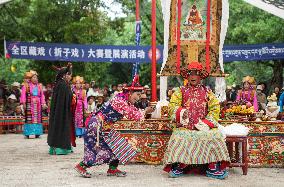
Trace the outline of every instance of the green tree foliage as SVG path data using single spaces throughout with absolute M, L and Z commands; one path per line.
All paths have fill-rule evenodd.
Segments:
M 228 44 L 248 44 L 271 43 L 284 43 L 284 34 L 282 31 L 284 20 L 255 7 L 242 1 L 236 0 L 230 0 L 230 11 L 229 26 L 227 36 L 225 41 L 225 45 Z M 276 86 L 282 87 L 283 79 L 283 67 L 284 61 L 274 60 L 275 61 L 251 62 L 237 62 L 229 63 L 225 64 L 225 71 L 231 75 L 228 78 L 229 84 L 235 83 L 240 84 L 243 76 L 250 75 L 255 77 L 258 82 L 264 82 L 268 83 L 272 89 Z
M 116 18 L 112 21 L 101 8 L 105 6 L 102 0 L 58 0 L 54 1 L 50 0 L 14 0 L 7 4 L 0 6 L 0 42 L 3 42 L 4 36 L 9 40 L 63 43 L 93 44 L 102 45 L 135 45 L 135 1 L 123 0 L 114 0 L 122 4 L 124 12 L 127 16 L 126 18 Z M 269 43 L 283 43 L 284 39 L 284 33 L 282 32 L 283 20 L 239 0 L 230 0 L 230 15 L 228 32 L 225 44 L 246 44 Z M 225 64 L 225 71 L 231 75 L 227 78 L 229 84 L 235 83 L 239 84 L 243 76 L 248 75 L 255 76 L 258 81 L 267 82 L 271 82 L 272 86 L 278 85 L 281 86 L 283 81 L 283 61 L 272 61 L 268 62 L 234 62 Z M 107 84 L 114 84 L 131 81 L 131 76 L 132 64 L 126 63 L 90 63 L 76 62 L 74 65 L 74 75 L 84 76 L 87 81 L 96 80 L 100 86 Z M 32 68 L 39 72 L 41 82 L 46 83 L 54 79 L 54 72 L 50 69 L 51 65 L 62 65 L 66 63 L 62 62 L 13 60 L 3 60 L 2 58 L 0 79 L 4 77 L 13 82 L 13 78 L 18 81 L 26 70 Z M 142 23 L 142 30 L 141 45 L 151 45 L 151 1 L 147 0 L 140 0 L 140 15 Z M 157 1 L 157 44 L 163 45 L 163 22 L 160 1 Z M 140 65 L 141 84 L 150 84 L 151 78 L 151 64 L 146 63 Z M 11 73 L 11 63 L 16 66 L 16 73 Z M 2 45 L 0 45 L 0 54 L 4 54 Z M 160 65 L 157 65 L 157 72 L 160 72 Z
M 98 9 L 105 6 L 101 0 L 59 0 L 55 1 L 47 0 L 15 0 L 5 5 L 1 6 L 0 17 L 0 24 L 1 26 L 0 39 L 3 43 L 4 35 L 7 40 L 41 42 L 68 43 L 89 44 L 107 44 L 111 46 L 112 42 L 107 40 L 109 36 L 108 34 L 112 33 L 114 40 L 118 34 L 121 34 L 121 30 L 114 28 L 118 28 L 122 27 L 123 22 L 119 19 L 112 21 L 107 17 L 106 13 Z M 73 64 L 74 70 L 74 75 L 80 75 L 85 77 L 88 81 L 91 80 L 96 79 L 100 85 L 108 83 L 109 84 L 112 80 L 112 75 L 108 74 L 111 63 L 87 63 L 77 62 Z M 37 61 L 30 61 L 29 66 L 39 72 L 40 80 L 45 83 L 54 79 L 54 73 L 51 69 L 52 65 L 62 66 L 65 62 Z M 120 68 L 115 71 L 119 72 Z M 0 49 L 3 51 L 2 45 Z
M 125 25 L 125 34 L 121 36 L 121 40 L 122 40 L 124 44 L 127 40 L 129 45 L 135 45 L 135 23 L 136 19 L 135 15 L 136 11 L 136 7 L 134 1 L 124 0 L 114 0 L 117 2 L 121 3 L 123 7 L 124 13 L 128 15 L 127 20 L 126 18 L 127 23 Z M 141 45 L 151 45 L 151 19 L 152 21 L 151 14 L 151 1 L 145 0 L 140 0 L 140 19 L 142 22 L 142 26 Z M 156 39 L 157 45 L 163 45 L 163 21 L 160 1 L 158 0 L 156 6 L 157 6 L 156 11 L 156 29 L 157 37 Z M 139 73 L 140 77 L 140 81 L 142 85 L 146 85 L 146 84 L 150 85 L 151 81 L 151 63 L 141 63 L 140 66 Z M 161 64 L 157 64 L 156 68 L 158 74 L 161 68 Z
M 0 58 L 0 80 L 4 79 L 9 85 L 14 82 L 17 82 L 22 83 L 24 73 L 28 70 L 29 66 L 29 61 L 25 60 L 14 59 L 10 59 Z

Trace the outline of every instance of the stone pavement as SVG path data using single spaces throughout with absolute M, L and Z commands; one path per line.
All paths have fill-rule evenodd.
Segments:
M 189 175 L 176 179 L 168 178 L 166 173 L 162 171 L 162 166 L 158 166 L 139 164 L 133 164 L 125 166 L 121 166 L 120 169 L 128 171 L 128 176 L 124 178 L 110 177 L 106 175 L 107 166 L 93 167 L 90 171 L 94 177 L 88 179 L 80 177 L 73 168 L 83 157 L 83 140 L 79 139 L 72 155 L 56 156 L 48 155 L 47 137 L 45 134 L 38 139 L 24 139 L 23 135 L 15 134 L 8 134 L 4 135 L 0 135 L 0 187 L 13 186 L 19 186 L 23 187 L 28 186 L 42 187 L 47 186 L 51 187 L 58 186 L 87 186 L 133 186 L 137 187 L 142 186 L 156 187 L 161 186 L 222 186 L 274 186 L 284 186 L 284 169 L 274 168 L 249 168 L 247 176 L 242 175 L 241 168 L 234 168 L 229 170 L 229 178 L 225 180 L 221 180 L 211 179 L 204 176 L 197 176 Z

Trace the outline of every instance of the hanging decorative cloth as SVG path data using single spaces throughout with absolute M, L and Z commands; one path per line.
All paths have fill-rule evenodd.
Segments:
M 161 2 L 162 4 L 165 24 L 165 40 L 169 34 L 168 42 L 168 50 L 166 53 L 168 58 L 164 60 L 162 67 L 161 76 L 178 75 L 181 69 L 193 62 L 200 62 L 211 75 L 217 76 L 222 74 L 222 72 L 218 61 L 219 57 L 220 32 L 221 28 L 222 6 L 222 0 L 198 0 L 200 1 L 192 0 L 166 0 Z M 167 11 L 170 4 L 170 11 Z M 170 22 L 167 21 L 170 16 Z M 166 30 L 168 26 L 170 30 Z M 164 45 L 167 45 L 166 41 Z
M 177 30 L 177 73 L 180 74 L 180 63 L 181 47 L 181 37 L 180 39 L 181 35 L 180 37 L 181 30 L 180 28 L 181 26 L 181 16 L 182 12 L 181 5 L 181 0 L 178 0 L 178 15 Z

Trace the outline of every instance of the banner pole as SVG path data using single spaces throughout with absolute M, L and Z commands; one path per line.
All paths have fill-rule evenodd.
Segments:
M 156 76 L 156 0 L 152 0 L 152 59 L 151 82 L 151 93 L 152 97 L 151 98 L 151 102 L 156 102 L 157 100 L 157 93 Z

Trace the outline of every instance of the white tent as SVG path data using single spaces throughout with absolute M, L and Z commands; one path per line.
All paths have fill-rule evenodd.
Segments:
M 283 19 L 284 19 L 284 1 L 282 0 L 243 0 L 246 2 L 250 4 L 266 11 L 270 13 Z
M 7 3 L 8 2 L 12 0 L 0 0 L 0 5 Z

